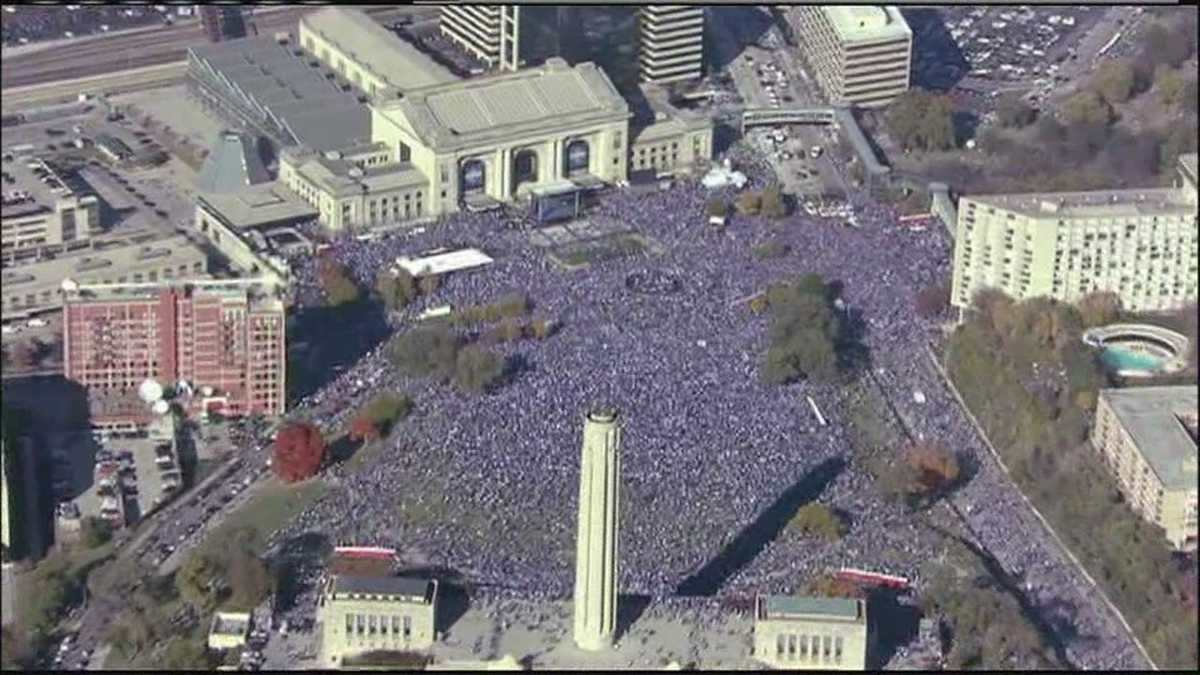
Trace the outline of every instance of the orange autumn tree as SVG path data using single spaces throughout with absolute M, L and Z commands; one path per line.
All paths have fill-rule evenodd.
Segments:
M 325 458 L 327 447 L 324 439 L 317 427 L 307 422 L 293 422 L 283 426 L 279 431 L 274 444 L 274 456 L 273 467 L 279 477 L 289 483 L 305 480 L 316 474 Z

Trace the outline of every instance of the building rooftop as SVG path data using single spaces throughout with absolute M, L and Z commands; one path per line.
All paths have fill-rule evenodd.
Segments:
M 1035 218 L 1058 217 L 1113 217 L 1172 214 L 1183 212 L 1194 212 L 1194 203 L 1188 201 L 1183 191 L 1175 188 L 1147 188 L 1149 189 L 1105 190 L 1085 192 L 1031 193 L 1000 195 L 972 195 L 967 198 L 980 204 L 1012 211 Z
M 269 181 L 270 177 L 262 161 L 253 138 L 246 134 L 233 131 L 222 131 L 214 142 L 197 179 L 197 187 L 202 191 L 212 193 L 237 192 L 247 187 Z
M 493 259 L 478 249 L 462 249 L 455 251 L 435 254 L 419 258 L 399 257 L 396 261 L 396 265 L 416 277 L 435 275 L 464 270 L 487 265 L 492 263 Z
M 397 596 L 407 601 L 428 604 L 432 602 L 435 585 L 432 581 L 407 577 L 338 575 L 334 578 L 333 592 L 337 594 L 346 593 Z
M 263 110 L 269 118 L 298 144 L 324 151 L 352 145 L 370 138 L 370 111 L 354 91 L 339 84 L 345 80 L 314 61 L 295 45 L 277 42 L 273 36 L 259 36 L 188 48 L 189 59 L 197 70 L 210 79 L 238 92 Z
M 452 83 L 415 91 L 377 107 L 377 112 L 386 117 L 394 116 L 406 119 L 418 136 L 435 148 L 465 147 L 493 142 L 530 133 L 543 133 L 560 128 L 576 128 L 587 123 L 626 120 L 631 116 L 629 107 L 607 76 L 592 63 L 584 63 L 571 67 L 559 58 L 552 58 L 540 67 Z
M 329 7 L 300 17 L 300 25 L 318 34 L 362 67 L 400 91 L 458 81 L 457 77 L 443 66 L 359 10 L 339 7 Z
M 210 634 L 242 636 L 249 630 L 251 617 L 249 613 L 215 612 L 213 618 Z
M 318 213 L 316 209 L 277 183 L 265 183 L 243 188 L 235 192 L 214 193 L 202 192 L 197 196 L 197 201 L 200 205 L 224 218 L 227 224 L 234 228 L 251 228 L 288 221 L 317 217 Z
M 839 5 L 835 6 L 822 6 L 822 10 L 828 18 L 841 39 L 848 42 L 875 42 L 907 37 L 911 38 L 912 32 L 898 9 L 892 6 L 855 5 L 849 6 Z
M 298 163 L 296 170 L 299 175 L 330 193 L 339 196 L 411 187 L 420 187 L 429 185 L 428 178 L 415 166 L 410 163 L 392 163 L 371 167 L 360 167 L 352 161 L 320 153 L 300 153 L 307 158 Z
M 1175 489 L 1196 488 L 1198 476 L 1197 461 L 1197 442 L 1189 426 L 1194 424 L 1192 420 L 1180 419 L 1196 415 L 1198 402 L 1197 389 L 1193 386 L 1159 386 L 1101 390 L 1100 397 L 1108 402 L 1123 428 L 1128 432 L 1139 451 L 1166 488 Z
M 53 256 L 44 256 L 39 260 L 6 267 L 3 272 L 4 292 L 21 292 L 20 286 L 28 285 L 29 291 L 46 286 L 58 287 L 65 278 L 86 279 L 115 277 L 150 269 L 185 266 L 190 276 L 195 262 L 207 262 L 206 254 L 183 235 L 161 236 L 154 233 L 95 242 L 94 246 Z
M 133 284 L 102 284 L 96 285 L 82 284 L 68 295 L 68 302 L 78 303 L 87 302 L 121 302 L 138 301 L 157 302 L 161 292 L 172 290 L 209 296 L 220 296 L 223 302 L 236 304 L 247 303 L 250 311 L 283 311 L 283 304 L 273 291 L 274 284 L 254 277 L 234 279 L 195 279 L 183 281 Z
M 4 171 L 12 176 L 13 180 L 12 186 L 4 191 L 2 216 L 6 219 L 20 217 L 51 211 L 59 201 L 72 198 L 93 196 L 75 192 L 57 173 L 54 169 L 41 159 L 33 158 L 19 159 L 4 164 Z
M 792 618 L 797 619 L 830 619 L 856 621 L 864 621 L 864 604 L 861 600 L 841 598 L 786 596 L 775 595 L 762 598 L 760 619 Z

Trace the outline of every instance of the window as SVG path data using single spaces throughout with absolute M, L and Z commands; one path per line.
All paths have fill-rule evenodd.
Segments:
M 801 635 L 800 638 L 800 644 L 799 653 L 801 657 L 807 659 L 809 656 L 809 639 L 808 635 Z
M 779 634 L 776 640 L 776 656 L 781 657 L 785 653 L 786 649 L 786 636 Z
M 831 643 L 832 641 L 830 636 L 824 636 L 822 639 L 822 652 L 823 658 L 828 659 L 831 654 Z
M 398 154 L 400 162 L 411 162 L 411 148 L 402 141 L 398 143 Z
M 834 657 L 836 661 L 841 661 L 843 653 L 843 639 L 840 635 L 834 638 Z
M 411 638 L 412 627 L 411 626 L 411 616 L 405 615 L 402 619 L 402 631 L 404 639 L 407 640 Z

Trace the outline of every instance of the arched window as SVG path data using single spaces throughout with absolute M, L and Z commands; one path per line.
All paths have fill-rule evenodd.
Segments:
M 575 140 L 566 145 L 565 152 L 565 159 L 564 164 L 566 177 L 571 177 L 582 174 L 588 173 L 590 166 L 590 147 L 587 141 L 583 140 Z
M 527 182 L 537 182 L 538 178 L 538 157 L 536 151 L 527 149 L 517 152 L 514 156 L 512 162 L 512 192 L 515 194 L 520 185 Z
M 461 194 L 468 194 L 482 192 L 486 191 L 486 166 L 482 160 L 475 159 L 465 161 L 462 165 L 460 170 L 461 182 Z

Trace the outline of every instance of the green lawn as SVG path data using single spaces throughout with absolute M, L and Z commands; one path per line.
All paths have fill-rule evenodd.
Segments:
M 254 530 L 254 547 L 260 551 L 265 545 L 267 536 L 325 494 L 329 487 L 317 479 L 294 485 L 286 485 L 272 478 L 250 501 L 231 514 L 216 528 L 210 532 L 201 546 L 224 546 L 235 530 L 248 527 Z

